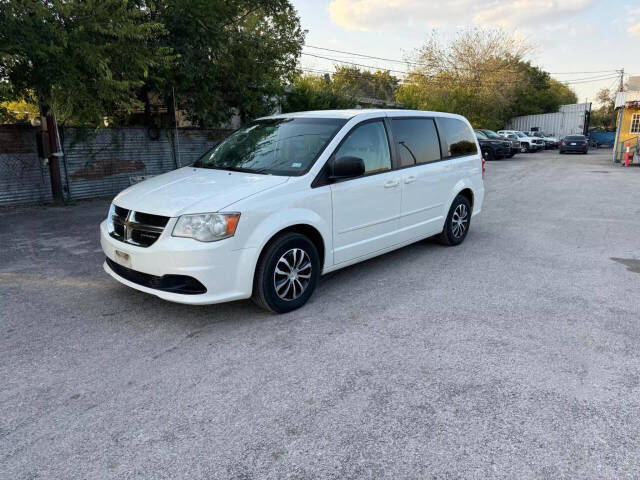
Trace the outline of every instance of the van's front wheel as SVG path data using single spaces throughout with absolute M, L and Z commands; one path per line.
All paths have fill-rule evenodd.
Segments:
M 317 249 L 311 240 L 302 234 L 294 233 L 285 233 L 272 241 L 260 257 L 255 274 L 252 300 L 259 306 L 277 313 L 285 313 L 301 307 L 308 301 L 316 287 L 320 270 L 320 259 Z
M 448 213 L 443 231 L 439 237 L 440 242 L 448 246 L 453 246 L 461 244 L 465 239 L 469 229 L 472 211 L 470 203 L 468 199 L 462 195 L 458 195 L 453 202 Z

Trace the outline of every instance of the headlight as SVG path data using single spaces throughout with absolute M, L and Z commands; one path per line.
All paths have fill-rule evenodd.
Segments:
M 114 231 L 114 228 L 113 217 L 115 214 L 115 205 L 112 203 L 110 206 L 107 218 L 107 228 L 110 233 Z
M 210 213 L 206 214 L 182 215 L 178 220 L 173 230 L 172 235 L 176 237 L 185 237 L 204 242 L 211 242 L 220 240 L 230 237 L 234 235 L 240 217 L 240 213 Z

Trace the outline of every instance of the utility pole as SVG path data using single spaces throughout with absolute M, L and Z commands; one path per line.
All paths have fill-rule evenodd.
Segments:
M 41 116 L 44 117 L 43 128 L 47 131 L 49 142 L 49 166 L 53 203 L 59 205 L 64 204 L 64 195 L 60 171 L 60 153 L 58 152 L 57 137 L 57 124 L 51 108 L 47 105 L 41 105 Z
M 619 69 L 620 75 L 619 92 L 623 92 L 624 90 L 624 69 L 623 67 L 620 71 Z

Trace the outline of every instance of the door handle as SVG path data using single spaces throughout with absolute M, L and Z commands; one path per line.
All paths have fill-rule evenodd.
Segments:
M 412 175 L 410 176 L 405 177 L 404 182 L 406 184 L 414 183 L 417 179 L 417 177 Z
M 384 188 L 393 188 L 398 186 L 400 182 L 396 179 L 397 180 L 391 180 L 387 182 L 384 184 Z

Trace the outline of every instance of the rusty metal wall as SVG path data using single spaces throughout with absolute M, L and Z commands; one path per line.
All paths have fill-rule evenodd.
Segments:
M 115 195 L 141 177 L 158 175 L 193 162 L 228 132 L 220 130 L 180 129 L 176 138 L 176 132 L 172 130 L 162 130 L 144 127 L 129 127 L 127 128 L 109 128 L 96 131 L 82 128 L 65 128 L 63 135 L 63 143 L 70 198 L 79 199 Z
M 104 196 L 113 196 L 142 177 L 162 174 L 181 166 L 189 165 L 221 139 L 230 134 L 228 130 L 179 129 L 176 136 L 176 131 L 142 127 L 108 128 L 97 130 L 89 128 L 68 127 L 61 130 L 64 157 L 61 163 L 61 175 L 65 196 L 69 199 L 83 199 Z M 0 125 L 0 205 L 46 203 L 52 200 L 48 165 L 38 157 L 36 139 L 37 129 L 29 126 Z
M 38 156 L 36 139 L 37 129 L 27 125 L 6 125 L 0 127 L 0 205 L 13 205 L 43 203 L 50 202 L 52 198 L 51 194 L 49 170 L 47 165 Z

